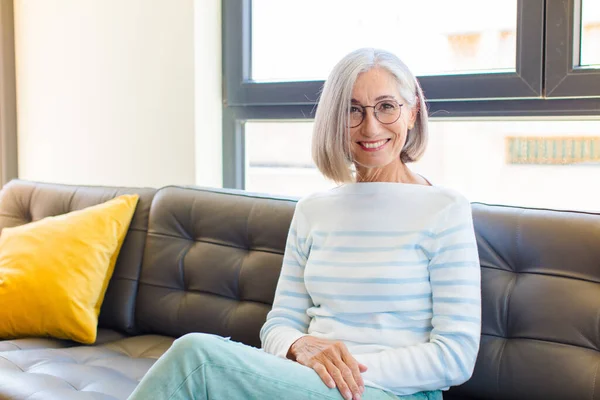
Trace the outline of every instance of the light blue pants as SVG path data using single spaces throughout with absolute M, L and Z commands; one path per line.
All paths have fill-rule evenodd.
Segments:
M 298 363 L 271 355 L 261 350 L 214 335 L 194 333 L 178 338 L 169 350 L 153 365 L 129 399 L 150 400 L 200 399 L 221 400 L 284 399 L 293 400 L 317 399 L 344 400 L 337 388 L 331 389 L 325 385 L 315 371 Z M 419 393 L 412 395 L 399 397 L 387 392 L 366 386 L 361 399 L 368 400 L 442 400 L 441 391 Z

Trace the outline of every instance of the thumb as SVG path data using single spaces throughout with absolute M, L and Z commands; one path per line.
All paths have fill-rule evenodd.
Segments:
M 359 367 L 359 371 L 362 373 L 366 372 L 368 368 L 366 365 L 358 363 L 360 364 L 358 364 Z

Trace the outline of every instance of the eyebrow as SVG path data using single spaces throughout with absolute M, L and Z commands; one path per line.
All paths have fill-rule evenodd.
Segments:
M 378 96 L 375 100 L 376 102 L 382 100 L 387 99 L 391 99 L 396 100 L 394 96 L 388 95 L 381 95 L 383 96 Z M 353 98 L 351 99 L 351 103 L 360 104 L 361 104 L 359 101 Z

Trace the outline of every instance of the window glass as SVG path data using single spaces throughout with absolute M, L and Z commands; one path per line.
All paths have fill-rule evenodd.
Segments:
M 599 120 L 441 120 L 431 120 L 429 146 L 424 156 L 419 162 L 411 164 L 413 171 L 421 174 L 434 184 L 456 189 L 471 200 L 499 204 L 560 209 L 600 211 L 600 124 Z M 289 195 L 299 197 L 336 186 L 324 178 L 315 167 L 310 156 L 312 128 L 312 122 L 247 122 L 245 127 L 246 137 L 246 190 Z
M 316 168 L 311 157 L 312 122 L 246 122 L 245 127 L 245 146 L 246 152 L 245 189 L 251 191 L 300 196 L 316 191 L 324 190 L 336 186 L 331 182 L 325 179 Z
M 600 1 L 596 0 L 582 0 L 581 41 L 580 62 L 581 66 L 592 66 L 600 68 Z
M 428 0 L 415 1 L 411 0 L 305 0 L 301 2 L 292 2 L 288 0 L 252 0 L 252 79 L 256 81 L 284 81 L 323 80 L 337 61 L 350 51 L 362 47 L 376 47 L 390 51 L 399 56 L 415 74 L 422 76 L 455 73 L 501 72 L 514 71 L 516 63 L 516 42 L 517 0 L 460 0 L 450 1 Z

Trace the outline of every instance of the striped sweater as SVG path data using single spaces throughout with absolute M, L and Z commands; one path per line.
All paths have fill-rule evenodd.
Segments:
M 442 187 L 380 182 L 343 185 L 329 191 L 309 196 L 298 202 L 289 232 L 280 279 L 278 283 L 273 306 L 261 331 L 262 348 L 267 352 L 284 358 L 292 343 L 304 335 L 342 341 L 357 360 L 369 368 L 363 375 L 366 385 L 388 390 L 398 395 L 406 395 L 421 391 L 444 389 L 464 382 L 471 376 L 479 346 L 481 321 L 480 270 L 469 201 L 454 191 Z

